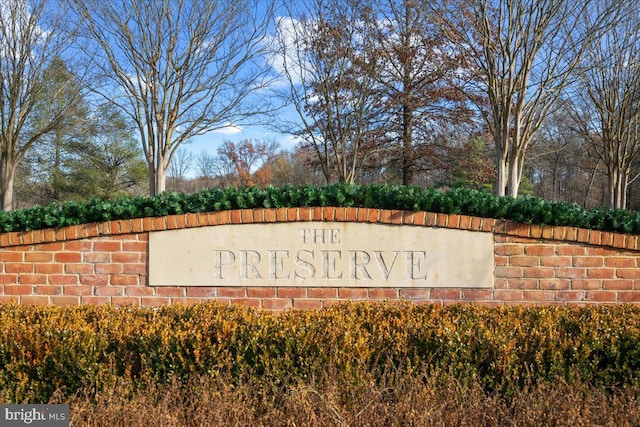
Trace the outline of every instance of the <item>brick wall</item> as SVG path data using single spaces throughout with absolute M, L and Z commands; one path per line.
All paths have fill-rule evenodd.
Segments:
M 376 209 L 326 207 L 242 210 L 115 221 L 53 229 L 0 234 L 0 303 L 71 305 L 96 304 L 155 306 L 170 304 L 188 304 L 212 300 L 268 309 L 315 308 L 346 300 L 405 300 L 442 303 L 469 302 L 492 306 L 507 304 L 544 304 L 549 305 L 615 303 L 640 303 L 640 240 L 635 236 L 566 227 L 542 227 L 466 216 Z M 451 228 L 493 233 L 495 245 L 495 273 L 493 289 L 455 288 L 336 288 L 311 287 L 306 288 L 276 287 L 151 287 L 147 285 L 148 235 L 152 231 L 230 224 L 305 221 L 311 220 L 365 222 Z

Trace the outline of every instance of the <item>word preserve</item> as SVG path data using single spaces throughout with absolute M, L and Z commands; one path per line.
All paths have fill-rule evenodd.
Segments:
M 494 262 L 492 234 L 449 229 L 382 224 L 329 222 L 246 224 L 223 225 L 149 233 L 149 285 L 154 286 L 274 286 L 387 287 L 462 287 L 487 288 L 493 286 L 493 268 Z

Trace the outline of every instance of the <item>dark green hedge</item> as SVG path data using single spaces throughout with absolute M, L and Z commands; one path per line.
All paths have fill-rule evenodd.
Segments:
M 191 194 L 163 193 L 155 197 L 123 197 L 111 200 L 91 199 L 85 203 L 69 202 L 59 205 L 54 204 L 0 213 L 0 231 L 22 231 L 111 220 L 247 208 L 269 208 L 314 206 L 363 207 L 406 210 L 469 215 L 543 225 L 559 225 L 635 234 L 640 234 L 640 215 L 637 211 L 599 209 L 585 210 L 575 203 L 553 202 L 529 196 L 514 198 L 496 196 L 490 193 L 469 189 L 456 189 L 445 191 L 409 186 L 333 184 L 329 186 L 319 187 L 306 185 L 298 187 L 288 185 L 283 187 L 210 189 Z

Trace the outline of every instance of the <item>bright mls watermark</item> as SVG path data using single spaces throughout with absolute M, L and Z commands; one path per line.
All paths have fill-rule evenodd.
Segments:
M 43 427 L 69 427 L 69 404 L 54 404 L 50 405 L 42 404 L 23 404 L 21 405 L 0 405 L 0 427 L 28 426 Z

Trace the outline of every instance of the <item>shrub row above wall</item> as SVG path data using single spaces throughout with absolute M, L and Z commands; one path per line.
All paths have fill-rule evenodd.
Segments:
M 92 199 L 84 203 L 70 202 L 59 205 L 40 206 L 8 212 L 0 212 L 0 232 L 22 231 L 114 220 L 237 209 L 321 206 L 378 208 L 468 215 L 487 218 L 504 219 L 530 224 L 567 226 L 623 233 L 640 234 L 640 213 L 635 211 L 598 209 L 584 210 L 574 203 L 552 202 L 529 196 L 516 198 L 498 197 L 491 194 L 470 189 L 456 189 L 445 191 L 406 186 L 334 184 L 326 187 L 304 186 L 296 187 L 289 185 L 283 187 L 210 189 L 191 194 L 163 193 L 153 198 L 137 197 L 124 197 L 111 200 Z

